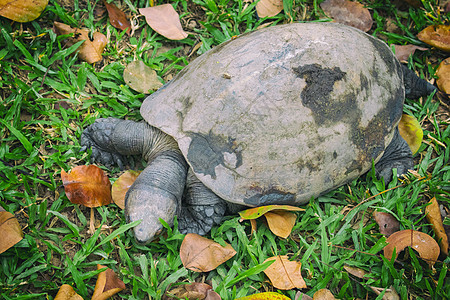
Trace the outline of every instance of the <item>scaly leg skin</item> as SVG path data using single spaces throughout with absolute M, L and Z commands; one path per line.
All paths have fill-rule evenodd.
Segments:
M 213 226 L 221 223 L 227 207 L 226 202 L 215 194 L 200 181 L 195 175 L 191 169 L 189 169 L 186 181 L 185 198 L 183 199 L 181 211 L 178 215 L 178 228 L 180 232 L 184 234 L 189 233 L 195 233 L 201 235 L 207 234 Z
M 376 173 L 379 178 L 383 177 L 386 185 L 392 181 L 393 169 L 397 169 L 397 175 L 398 177 L 408 172 L 408 170 L 413 168 L 413 162 L 412 153 L 408 145 L 405 140 L 401 137 L 397 128 L 395 132 L 394 136 L 391 142 L 386 149 L 385 152 L 379 162 L 375 165 L 375 169 Z
M 110 118 L 98 120 L 84 131 L 81 137 L 82 148 L 92 147 L 92 160 L 108 165 L 116 163 L 122 168 L 126 161 L 126 155 L 142 155 L 149 164 L 126 193 L 126 204 L 125 214 L 128 221 L 131 222 L 142 219 L 142 223 L 133 228 L 136 240 L 141 243 L 149 243 L 162 228 L 160 218 L 172 225 L 174 216 L 178 212 L 184 189 L 187 171 L 187 165 L 173 138 L 144 122 L 138 122 Z

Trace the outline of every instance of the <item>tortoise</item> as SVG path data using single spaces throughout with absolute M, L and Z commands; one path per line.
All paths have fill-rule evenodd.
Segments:
M 416 98 L 430 93 L 436 88 L 399 63 L 386 43 L 354 28 L 334 23 L 296 23 L 270 27 L 243 34 L 210 50 L 197 58 L 181 71 L 169 82 L 144 100 L 140 112 L 145 121 L 138 122 L 111 118 L 97 120 L 83 132 L 80 141 L 83 148 L 92 147 L 92 160 L 108 165 L 115 163 L 122 169 L 130 155 L 141 155 L 149 163 L 126 194 L 125 214 L 128 221 L 143 220 L 134 230 L 135 239 L 141 243 L 149 243 L 162 228 L 159 218 L 171 225 L 176 214 L 180 232 L 204 234 L 221 221 L 227 209 L 227 203 L 253 207 L 271 204 L 301 205 L 366 173 L 374 164 L 378 175 L 390 182 L 394 167 L 400 176 L 413 167 L 412 153 L 398 131 L 397 125 L 401 117 L 405 97 Z

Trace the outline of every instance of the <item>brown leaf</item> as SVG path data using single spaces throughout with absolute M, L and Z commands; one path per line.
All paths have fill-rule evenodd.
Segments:
M 159 88 L 163 85 L 158 79 L 156 71 L 149 67 L 141 60 L 130 62 L 124 70 L 123 77 L 126 84 L 134 90 L 140 93 L 149 93 Z
M 265 213 L 264 216 L 266 217 L 269 229 L 276 235 L 283 238 L 287 238 L 290 234 L 295 223 L 297 219 L 297 214 L 288 211 L 278 210 L 273 210 L 275 211 Z
M 327 289 L 321 289 L 316 292 L 315 292 L 313 296 L 313 300 L 332 300 L 336 299 L 332 293 Z
M 426 217 L 429 223 L 431 224 L 441 249 L 442 253 L 446 256 L 448 256 L 448 251 L 449 243 L 448 238 L 444 229 L 443 224 L 442 217 L 440 212 L 439 205 L 435 197 L 430 200 L 429 204 L 425 210 Z
M 85 41 L 78 49 L 78 54 L 79 58 L 91 64 L 102 60 L 102 54 L 107 42 L 106 36 L 101 33 L 97 32 L 93 33 L 93 40 L 91 41 L 89 37 L 89 31 L 85 29 L 79 29 L 73 28 L 65 24 L 57 22 L 54 22 L 54 27 L 55 31 L 58 35 L 62 35 L 74 33 L 74 37 L 68 38 L 68 47 L 80 41 Z
M 60 288 L 57 294 L 54 299 L 55 300 L 83 300 L 83 298 L 73 290 L 73 287 L 67 284 L 63 284 Z
M 345 265 L 343 267 L 346 271 L 354 276 L 362 279 L 366 274 L 367 276 L 368 272 L 362 269 L 356 267 Z
M 307 288 L 306 284 L 302 277 L 301 272 L 301 263 L 296 261 L 289 261 L 288 256 L 278 256 L 269 258 L 264 262 L 275 260 L 264 272 L 269 278 L 272 284 L 275 288 L 283 290 L 287 290 L 295 288 Z
M 206 300 L 221 300 L 221 299 L 220 295 L 211 289 L 207 291 L 207 295 L 205 299 Z
M 97 282 L 96 283 L 93 296 L 92 296 L 91 300 L 105 300 L 109 298 L 113 295 L 125 289 L 126 287 L 123 281 L 119 279 L 113 270 L 108 267 L 106 270 L 98 274 Z M 102 265 L 97 264 L 97 270 L 107 267 Z
M 400 297 L 392 286 L 391 287 L 390 289 L 378 288 L 379 287 L 368 286 L 378 295 L 379 295 L 385 290 L 386 290 L 383 296 L 382 300 L 400 300 Z
M 174 289 L 168 292 L 167 291 L 167 295 L 172 296 L 167 299 L 174 299 L 171 297 L 176 297 L 176 299 L 187 299 L 191 300 L 200 299 L 206 299 L 209 291 L 213 291 L 211 286 L 205 283 L 193 282 L 194 283 L 181 285 Z M 214 297 L 212 295 L 212 293 L 210 297 Z
M 385 212 L 374 212 L 373 216 L 380 229 L 380 233 L 388 237 L 399 230 L 400 228 L 400 224 L 396 218 L 390 214 Z
M 228 244 L 224 247 L 213 241 L 196 234 L 188 233 L 185 237 L 180 248 L 180 257 L 184 267 L 196 272 L 207 272 L 216 268 L 221 264 L 225 262 L 235 255 L 236 251 Z
M 450 95 L 450 57 L 442 61 L 436 71 L 436 76 L 437 74 L 438 78 L 436 82 L 439 89 L 445 93 Z
M 283 10 L 283 0 L 261 0 L 257 3 L 256 8 L 256 10 L 259 17 L 262 18 L 267 17 L 271 17 L 275 16 Z
M 1 234 L 0 243 L 0 253 L 4 252 L 22 240 L 23 236 L 22 230 L 18 221 L 12 213 L 5 211 L 0 211 L 0 230 Z
M 88 207 L 97 207 L 111 203 L 111 185 L 107 176 L 99 167 L 92 165 L 87 166 L 83 165 L 84 166 L 78 166 L 74 168 L 67 174 L 63 169 L 61 172 L 61 176 L 67 197 L 72 203 L 84 205 Z
M 119 9 L 116 5 L 108 3 L 106 0 L 102 0 L 108 12 L 109 19 L 112 26 L 121 30 L 125 30 L 126 28 L 126 33 L 130 35 L 131 28 L 131 24 L 127 18 L 124 12 Z
M 0 3 L 0 16 L 2 16 L 17 22 L 29 22 L 34 20 L 40 16 L 42 12 L 48 4 L 48 0 L 23 0 L 19 1 L 13 0 L 2 0 Z
M 112 199 L 114 203 L 122 209 L 126 208 L 125 207 L 125 195 L 128 190 L 134 182 L 139 175 L 141 173 L 136 171 L 131 170 L 127 170 L 116 180 L 112 186 L 111 193 Z
M 180 40 L 185 38 L 188 36 L 186 32 L 183 31 L 178 14 L 170 3 L 161 5 L 139 9 L 140 13 L 145 16 L 146 21 L 149 26 L 158 33 L 169 39 L 174 40 Z
M 423 131 L 417 119 L 413 116 L 407 115 L 408 114 L 403 114 L 401 119 L 398 125 L 399 132 L 401 136 L 407 143 L 411 150 L 413 154 L 417 153 L 422 143 L 423 137 Z
M 359 29 L 365 32 L 369 31 L 371 29 L 373 22 L 372 18 L 368 9 L 366 8 L 360 3 L 347 0 L 326 0 L 320 4 L 320 6 L 326 14 L 338 23 L 348 25 Z
M 431 25 L 422 30 L 418 35 L 418 39 L 430 45 L 447 52 L 450 52 L 450 25 Z
M 439 255 L 440 251 L 439 246 L 433 238 L 426 234 L 418 231 L 410 230 L 403 230 L 395 233 L 390 236 L 386 241 L 388 245 L 384 247 L 384 256 L 390 260 L 392 256 L 395 248 L 396 256 L 407 247 L 410 247 L 419 253 L 419 256 L 424 260 L 431 266 L 435 263 Z
M 409 58 L 410 55 L 413 55 L 416 50 L 425 51 L 430 50 L 427 48 L 421 47 L 414 45 L 408 44 L 410 45 L 394 45 L 395 49 L 395 55 L 398 60 L 402 62 L 406 62 Z

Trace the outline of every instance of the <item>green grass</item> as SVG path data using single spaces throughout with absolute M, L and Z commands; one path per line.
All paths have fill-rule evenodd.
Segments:
M 309 203 L 299 217 L 291 237 L 285 240 L 275 237 L 260 220 L 257 233 L 251 234 L 248 222 L 240 223 L 238 216 L 230 216 L 221 226 L 213 228 L 209 236 L 216 241 L 230 243 L 237 252 L 234 258 L 209 273 L 200 274 L 184 269 L 178 254 L 183 237 L 176 229 L 168 229 L 158 242 L 143 246 L 135 243 L 121 210 L 113 204 L 95 209 L 96 232 L 88 235 L 90 210 L 70 203 L 64 193 L 60 177 L 61 169 L 68 170 L 77 165 L 88 163 L 89 153 L 80 152 L 79 138 L 83 130 L 97 118 L 112 116 L 121 118 L 140 119 L 139 108 L 145 96 L 135 92 L 125 85 L 122 74 L 127 63 L 139 58 L 156 70 L 161 79 L 165 80 L 186 66 L 191 59 L 188 52 L 199 42 L 203 42 L 193 57 L 239 34 L 250 31 L 269 21 L 279 25 L 290 20 L 303 21 L 328 20 L 319 7 L 320 1 L 284 1 L 285 12 L 268 20 L 256 18 L 254 5 L 231 0 L 183 0 L 171 2 L 184 20 L 194 19 L 198 25 L 187 39 L 178 42 L 170 41 L 153 32 L 140 17 L 138 33 L 130 38 L 110 25 L 106 17 L 99 17 L 94 14 L 94 7 L 102 5 L 100 1 L 85 2 L 75 0 L 72 7 L 63 7 L 59 1 L 51 0 L 41 18 L 22 25 L 0 17 L 0 206 L 16 215 L 24 231 L 24 239 L 0 256 L 0 299 L 53 299 L 61 285 L 65 283 L 72 285 L 79 294 L 87 299 L 92 295 L 97 273 L 96 264 L 100 263 L 113 269 L 126 284 L 127 289 L 118 294 L 125 299 L 159 299 L 169 289 L 185 282 L 207 280 L 224 299 L 231 299 L 261 291 L 272 291 L 272 287 L 263 273 L 265 259 L 278 254 L 287 255 L 302 262 L 302 274 L 308 286 L 304 291 L 309 295 L 322 288 L 328 288 L 340 299 L 377 298 L 369 286 L 395 289 L 403 299 L 443 299 L 450 296 L 449 258 L 442 257 L 432 270 L 410 249 L 395 263 L 380 255 L 385 242 L 372 216 L 374 210 L 390 212 L 399 220 L 402 229 L 415 229 L 435 236 L 424 215 L 425 205 L 432 196 L 449 210 L 450 176 L 450 136 L 448 107 L 440 103 L 437 95 L 416 101 L 406 100 L 404 111 L 417 117 L 424 129 L 425 140 L 415 158 L 415 169 L 422 178 L 411 177 L 403 184 L 395 180 L 383 194 L 384 184 L 369 174 Z M 424 1 L 425 7 L 420 9 L 409 7 L 401 11 L 389 1 L 362 1 L 370 8 L 374 18 L 373 34 L 389 43 L 425 45 L 416 38 L 417 33 L 428 25 L 449 23 L 448 17 L 436 11 L 437 1 Z M 54 20 L 111 34 L 103 62 L 92 65 L 82 62 L 72 55 L 78 46 L 66 47 L 63 37 L 55 35 L 51 29 Z M 426 78 L 432 79 L 438 64 L 446 55 L 433 48 L 410 57 L 408 65 Z M 146 1 L 125 0 L 120 2 L 129 15 L 136 15 L 138 8 L 146 6 Z M 343 269 L 344 265 L 355 266 L 370 272 L 366 279 L 355 278 Z M 401 33 L 387 32 L 387 21 L 395 23 Z M 118 177 L 118 168 L 106 169 L 112 179 Z M 297 290 L 281 292 L 294 299 Z M 163 47 L 173 49 L 166 52 L 157 51 Z

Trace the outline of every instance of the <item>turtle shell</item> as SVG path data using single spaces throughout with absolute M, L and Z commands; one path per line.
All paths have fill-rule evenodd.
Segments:
M 401 117 L 404 98 L 403 78 L 400 64 L 385 43 L 354 28 L 332 23 L 298 23 L 271 27 L 245 34 L 214 48 L 202 55 L 177 74 L 174 79 L 147 98 L 141 108 L 141 114 L 147 122 L 174 137 L 187 161 L 200 180 L 220 197 L 231 202 L 252 206 L 272 204 L 299 204 L 352 180 L 369 170 L 373 161 L 377 162 L 392 139 L 396 127 Z

